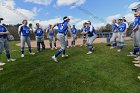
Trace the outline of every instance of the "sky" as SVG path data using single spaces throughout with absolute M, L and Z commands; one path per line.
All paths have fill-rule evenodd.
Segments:
M 0 8 L 1 12 L 0 13 L 0 17 L 2 17 L 6 20 L 2 21 L 7 24 L 14 24 L 21 23 L 23 19 L 27 19 L 33 24 L 38 22 L 42 25 L 47 26 L 48 24 L 52 24 L 52 25 L 59 22 L 62 22 L 62 18 L 65 16 L 69 16 L 71 19 L 70 25 L 76 25 L 77 28 L 80 28 L 85 21 L 90 20 L 95 27 L 97 28 L 103 26 L 108 23 L 111 23 L 111 20 L 115 18 L 116 19 L 125 16 L 128 21 L 131 22 L 134 20 L 133 11 L 132 13 L 131 8 L 135 7 L 140 1 L 138 0 L 0 0 Z M 74 4 L 73 6 L 71 5 Z

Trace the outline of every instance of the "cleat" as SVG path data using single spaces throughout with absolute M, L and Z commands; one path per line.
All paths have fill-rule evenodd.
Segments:
M 140 64 L 134 64 L 134 66 L 139 67 L 140 67 Z
M 53 50 L 53 48 L 50 49 Z
M 6 61 L 11 62 L 13 62 L 17 60 L 15 59 L 9 59 Z
M 136 57 L 138 58 L 134 58 L 134 60 L 139 61 L 140 61 L 140 57 Z
M 110 47 L 110 49 L 114 49 L 116 47 Z
M 35 53 L 31 52 L 33 53 L 28 53 L 31 55 L 35 55 Z
M 119 52 L 121 52 L 121 49 L 116 50 Z
M 64 56 L 66 55 L 62 55 L 62 58 L 66 57 Z
M 4 70 L 2 69 L 4 68 L 0 68 L 0 71 Z
M 67 53 L 66 55 L 65 53 L 65 57 L 68 57 Z
M 136 64 L 140 64 L 140 61 L 132 61 L 132 63 Z
M 138 76 L 139 81 L 140 80 L 140 76 Z
M 136 55 L 132 54 L 126 56 L 130 57 L 136 57 Z
M 53 48 L 56 49 L 57 49 L 57 47 Z
M 130 52 L 130 55 L 133 55 L 133 52 Z
M 56 57 L 54 56 L 52 56 L 52 59 L 57 63 L 58 62 Z
M 4 63 L 0 62 L 0 66 L 2 66 L 6 64 L 7 63 Z
M 61 56 L 63 57 L 61 58 L 68 57 L 68 55 L 66 54 Z
M 91 52 L 90 50 L 87 54 L 88 55 L 93 53 Z
M 92 49 L 92 52 L 95 48 L 94 46 Z
M 21 56 L 23 59 L 24 55 L 24 54 L 22 54 Z

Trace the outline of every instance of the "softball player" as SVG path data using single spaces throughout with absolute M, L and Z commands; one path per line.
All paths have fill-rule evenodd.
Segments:
M 123 22 L 123 18 L 120 18 L 119 21 L 120 25 L 119 23 L 118 30 L 119 31 L 118 34 L 119 41 L 120 47 L 120 49 L 118 49 L 118 53 L 119 51 L 120 53 L 123 48 L 124 44 L 124 40 L 126 33 L 127 29 L 126 31 L 127 27 L 126 29 L 126 23 Z
M 137 16 L 138 18 L 139 16 L 138 21 L 134 29 L 133 28 L 133 32 L 137 35 L 136 36 L 135 40 L 136 38 L 136 42 L 138 46 L 139 49 L 138 52 L 139 50 L 138 57 L 134 59 L 139 61 L 133 61 L 133 63 L 136 63 L 135 66 L 140 67 L 140 12 L 135 13 L 137 14 Z
M 37 45 L 37 52 L 40 52 L 40 43 L 42 45 L 42 49 L 45 50 L 44 37 L 44 32 L 42 28 L 41 28 L 39 23 L 36 23 L 36 28 L 34 32 L 35 32 Z
M 87 55 L 92 54 L 93 48 L 94 50 L 93 43 L 94 41 L 97 37 L 94 27 L 92 26 L 90 21 L 88 21 L 87 23 L 86 21 L 85 31 L 87 32 L 82 32 L 82 34 L 88 34 L 87 41 L 86 43 L 89 50 L 90 51 L 86 54 L 89 54 Z
M 75 25 L 73 25 L 73 28 L 71 30 L 72 35 L 72 39 L 71 46 L 75 46 L 76 36 L 77 32 L 77 28 L 76 30 Z
M 9 32 L 7 28 L 1 24 L 1 21 L 5 19 L 1 18 L 0 19 L 0 66 L 1 66 L 6 64 L 1 62 L 1 56 L 4 48 L 6 54 L 7 60 L 8 62 L 13 61 L 17 60 L 15 59 L 11 59 L 9 48 L 8 38 L 7 40 Z
M 18 33 L 20 37 L 21 45 L 21 55 L 22 53 L 21 57 L 24 57 L 24 53 L 25 41 L 27 43 L 29 50 L 29 54 L 33 55 L 36 54 L 32 52 L 31 47 L 31 42 L 30 38 L 31 28 L 27 26 L 28 22 L 27 20 L 23 20 L 22 23 L 22 24 L 23 25 L 19 26 Z
M 62 57 L 66 57 L 69 55 L 66 55 L 65 51 L 66 53 L 66 47 L 65 36 L 68 29 L 70 32 L 71 28 L 69 24 L 70 20 L 67 16 L 62 19 L 64 20 L 63 23 L 58 23 L 53 26 L 52 29 L 56 26 L 58 27 L 58 32 L 57 37 L 60 42 L 61 48 L 61 49 L 56 52 L 54 56 L 52 56 L 52 58 L 55 62 L 59 62 L 57 60 L 57 58 L 62 52 Z
M 133 33 L 133 37 L 134 47 L 133 52 L 130 52 L 130 55 L 126 55 L 129 56 L 134 56 L 134 58 L 139 51 L 139 47 L 138 44 L 137 37 L 139 37 L 138 33 L 138 29 L 136 32 L 133 32 L 131 33 Z M 132 30 L 133 31 L 134 28 L 135 30 L 135 28 L 139 22 L 140 18 L 139 15 L 138 17 L 136 13 L 134 14 L 135 18 L 135 19 L 132 26 Z
M 112 33 L 113 33 L 112 37 L 112 41 L 113 43 L 111 48 L 109 49 L 115 48 L 113 47 L 117 47 L 117 43 L 116 40 L 118 36 L 118 25 L 116 20 L 115 19 L 111 22 L 113 23 L 112 28 Z
M 88 34 L 85 34 L 82 36 L 83 40 L 83 45 L 80 46 L 86 45 L 87 35 Z M 81 34 L 83 32 L 85 32 L 86 24 L 87 23 L 83 23 L 83 26 L 81 30 Z
M 49 27 L 46 32 L 48 33 L 49 40 L 50 44 L 50 47 L 53 51 L 52 45 L 52 41 L 54 44 L 54 48 L 57 49 L 56 44 L 55 32 L 56 31 L 52 30 L 51 31 L 52 25 L 49 25 Z
M 135 18 L 133 23 L 132 26 L 132 34 L 134 46 L 134 48 L 132 52 L 129 53 L 131 54 L 126 56 L 132 56 L 136 57 L 136 55 L 139 51 L 138 42 L 137 44 L 136 37 L 136 32 L 138 31 L 134 32 L 133 31 L 133 30 L 137 25 L 139 21 L 139 17 L 137 15 L 138 10 L 139 12 L 138 7 L 136 7 L 131 10 L 135 12 L 134 15 Z

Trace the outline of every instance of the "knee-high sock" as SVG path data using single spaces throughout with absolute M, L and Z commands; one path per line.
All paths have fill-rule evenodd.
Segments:
M 93 49 L 93 45 L 87 44 L 89 51 L 93 52 L 92 51 Z
M 6 55 L 7 59 L 8 59 L 12 58 L 10 57 L 10 53 L 9 53 L 7 54 Z
M 73 45 L 75 45 L 75 41 L 73 41 Z
M 55 57 L 57 57 L 62 53 L 63 49 L 58 50 L 55 54 Z
M 123 49 L 124 42 L 120 42 L 120 49 Z
M 114 41 L 112 45 L 114 48 L 116 46 L 116 42 Z
M 54 47 L 56 47 L 56 41 L 54 44 Z
M 66 50 L 63 50 L 62 54 L 65 55 Z
M 73 41 L 71 41 L 71 46 L 73 46 Z
M 50 48 L 52 48 L 52 43 L 50 43 Z
M 37 51 L 40 51 L 40 42 L 37 42 Z
M 28 48 L 30 53 L 32 53 L 31 47 Z
M 41 42 L 42 48 L 44 50 L 45 50 L 45 46 L 44 42 Z
M 133 51 L 133 54 L 136 55 L 139 51 L 139 47 L 135 47 Z
M 21 48 L 21 53 L 24 54 L 24 48 L 25 47 Z
M 68 41 L 66 41 L 66 46 L 70 46 L 68 44 Z
M 8 51 L 6 51 L 6 55 L 7 59 L 8 59 L 12 58 L 10 56 L 10 52 Z

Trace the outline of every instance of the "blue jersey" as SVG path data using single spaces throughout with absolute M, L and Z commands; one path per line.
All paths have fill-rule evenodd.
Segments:
M 71 30 L 72 34 L 76 34 L 77 33 L 77 29 L 76 28 L 72 28 Z
M 20 27 L 21 36 L 29 36 L 30 34 L 30 28 L 28 26 L 24 25 Z
M 114 23 L 112 26 L 112 32 L 117 32 L 118 30 L 118 24 Z
M 91 37 L 95 35 L 96 35 L 96 33 L 94 27 L 92 26 L 89 27 L 88 25 L 85 29 L 85 30 L 88 34 L 89 37 Z
M 68 31 L 67 28 L 68 30 L 68 22 L 63 22 L 65 23 L 58 23 L 57 25 L 58 29 L 58 33 L 62 33 L 66 35 Z
M 49 28 L 47 32 L 49 36 L 54 36 L 55 35 L 55 31 L 53 30 L 49 31 L 51 30 Z
M 125 32 L 126 28 L 126 24 L 125 23 L 121 23 L 118 27 L 118 31 L 121 32 Z
M 135 17 L 135 19 L 132 26 L 132 30 L 137 26 L 135 25 L 139 25 L 140 23 L 140 17 Z
M 38 36 L 43 36 L 44 34 L 43 30 L 41 29 L 43 28 L 37 28 L 35 33 L 37 37 Z
M 2 25 L 0 25 L 0 32 L 4 32 L 8 31 L 6 27 Z M 0 38 L 7 38 L 7 35 L 0 35 Z

